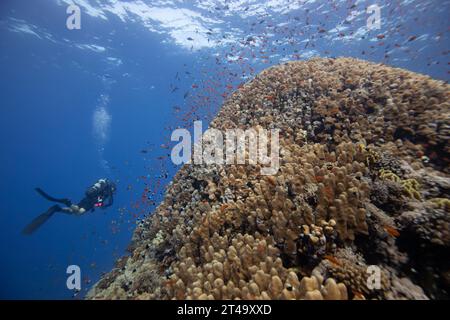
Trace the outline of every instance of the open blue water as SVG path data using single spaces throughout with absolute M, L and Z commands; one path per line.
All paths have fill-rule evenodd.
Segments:
M 307 59 L 314 56 L 350 56 L 400 67 L 449 81 L 449 31 L 450 1 L 296 1 L 292 0 L 174 1 L 3 0 L 0 7 L 0 299 L 64 299 L 81 298 L 102 273 L 110 270 L 117 257 L 124 255 L 137 219 L 149 214 L 162 198 L 164 188 L 178 168 L 170 162 L 170 134 L 175 127 L 191 127 L 194 120 L 201 119 L 206 125 L 217 112 L 227 94 L 265 68 L 289 60 Z M 116 181 L 118 188 L 113 207 L 77 217 L 57 214 L 30 237 L 21 235 L 22 228 L 51 205 L 33 190 L 37 185 L 52 195 L 79 201 L 87 187 L 103 176 Z M 66 267 L 73 264 L 80 266 L 82 274 L 82 291 L 77 295 L 66 287 Z M 81 30 L 70 30 L 66 28 L 67 8 L 72 3 L 80 8 Z M 380 29 L 368 31 L 366 7 L 375 4 L 380 8 Z

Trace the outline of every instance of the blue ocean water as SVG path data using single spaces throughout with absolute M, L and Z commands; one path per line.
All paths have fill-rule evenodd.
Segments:
M 124 255 L 137 220 L 150 213 L 162 198 L 165 187 L 179 168 L 173 165 L 169 156 L 171 131 L 178 127 L 191 127 L 194 120 L 202 119 L 206 125 L 218 111 L 227 94 L 265 68 L 289 60 L 302 60 L 317 56 L 328 57 L 349 56 L 387 64 L 426 74 L 445 81 L 449 80 L 449 31 L 450 1 L 297 1 L 281 0 L 261 1 L 247 0 L 225 1 L 139 1 L 49 0 L 45 1 L 5 0 L 0 3 L 0 147 L 0 244 L 0 299 L 80 299 L 102 273 L 110 270 L 118 256 Z M 75 202 L 81 199 L 86 188 L 103 176 L 117 182 L 118 188 L 113 207 L 79 217 L 57 214 L 31 236 L 21 235 L 21 228 L 52 205 L 33 190 L 37 186 L 57 197 L 68 197 Z M 80 266 L 82 274 L 82 290 L 78 295 L 66 287 L 66 267 L 74 264 Z M 80 8 L 81 30 L 70 30 L 66 27 L 67 7 L 72 3 Z M 370 15 L 365 9 L 374 4 L 380 8 L 380 29 L 368 30 L 366 22 Z

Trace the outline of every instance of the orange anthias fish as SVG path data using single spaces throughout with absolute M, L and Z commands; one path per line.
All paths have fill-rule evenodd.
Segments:
M 173 286 L 175 284 L 175 280 L 173 279 L 169 279 L 165 281 L 164 284 L 166 286 Z
M 323 176 L 315 176 L 315 180 L 320 183 L 321 182 L 323 182 L 324 178 Z
M 341 264 L 337 258 L 333 256 L 329 255 L 325 255 L 324 258 L 325 259 L 338 266 L 341 266 Z
M 391 226 L 386 225 L 383 227 L 386 232 L 393 237 L 397 237 L 401 235 L 400 234 L 398 230 Z
M 356 298 L 361 299 L 365 299 L 364 295 L 360 292 L 355 290 L 352 290 L 352 292 L 355 297 Z

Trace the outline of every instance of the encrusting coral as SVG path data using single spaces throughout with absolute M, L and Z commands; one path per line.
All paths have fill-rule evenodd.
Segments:
M 316 58 L 305 62 L 291 62 L 269 68 L 236 91 L 226 102 L 209 127 L 219 129 L 280 128 L 280 170 L 273 176 L 260 175 L 261 164 L 184 165 L 169 185 L 164 200 L 154 212 L 139 223 L 134 233 L 129 256 L 121 259 L 113 270 L 102 278 L 86 296 L 91 299 L 420 299 L 448 297 L 450 285 L 449 181 L 450 95 L 449 85 L 409 71 L 349 58 L 329 59 Z M 367 267 L 377 265 L 381 276 L 379 289 L 367 287 Z

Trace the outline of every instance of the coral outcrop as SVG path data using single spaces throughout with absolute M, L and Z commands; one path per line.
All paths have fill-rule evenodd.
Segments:
M 448 298 L 450 286 L 450 222 L 449 213 L 450 165 L 450 85 L 409 71 L 349 58 L 317 59 L 304 62 L 291 62 L 269 68 L 239 89 L 227 100 L 210 127 L 218 129 L 280 128 L 280 169 L 276 175 L 266 176 L 260 174 L 261 164 L 183 165 L 168 188 L 164 200 L 154 212 L 139 223 L 134 233 L 129 256 L 124 258 L 92 288 L 87 297 L 93 299 L 413 299 Z M 375 288 L 368 283 L 368 266 L 376 266 L 379 271 L 379 286 Z

